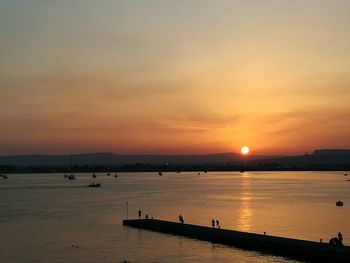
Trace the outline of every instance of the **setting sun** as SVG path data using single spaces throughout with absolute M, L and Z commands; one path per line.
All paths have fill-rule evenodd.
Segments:
M 248 154 L 250 150 L 247 146 L 245 146 L 241 148 L 241 153 L 244 154 Z

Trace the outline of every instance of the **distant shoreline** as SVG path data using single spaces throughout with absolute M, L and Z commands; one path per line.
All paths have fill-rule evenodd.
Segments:
M 157 173 L 161 172 L 165 175 L 167 172 L 172 173 L 193 172 L 197 173 L 202 174 L 213 172 L 238 172 L 242 173 L 249 172 L 270 172 L 279 171 L 283 172 L 292 171 L 309 171 L 329 173 L 334 172 L 342 172 L 344 173 L 350 170 L 349 168 L 329 167 L 324 167 L 324 169 L 313 169 L 301 168 L 303 167 L 293 169 L 289 168 L 263 169 L 254 169 L 253 167 L 244 169 L 227 167 L 189 167 L 185 167 L 178 169 L 174 169 L 170 168 L 164 169 L 164 167 L 153 167 L 149 169 L 134 168 L 112 167 L 107 167 L 109 168 L 94 170 L 96 169 L 74 169 L 68 172 L 65 168 L 42 167 L 22 167 L 18 168 L 14 167 L 10 169 L 9 168 L 5 169 L 0 166 L 0 174 L 20 174 L 43 173 L 63 173 L 111 173 L 111 176 L 114 176 L 114 173 L 128 172 L 139 173 L 145 172 L 150 173 Z
M 295 156 L 270 156 L 244 155 L 233 153 L 223 153 L 200 155 L 130 155 L 107 153 L 75 154 L 76 155 L 32 155 L 0 156 L 0 173 L 27 173 L 82 172 L 107 172 L 111 171 L 120 172 L 172 172 L 191 171 L 195 172 L 214 171 L 323 171 L 350 171 L 350 150 L 344 149 L 324 149 L 322 150 L 314 150 L 313 153 Z

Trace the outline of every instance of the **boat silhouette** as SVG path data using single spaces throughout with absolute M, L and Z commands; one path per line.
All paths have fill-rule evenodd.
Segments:
M 343 206 L 343 202 L 339 200 L 336 202 L 336 206 Z
M 97 183 L 93 182 L 89 184 L 88 183 L 87 187 L 100 187 L 101 185 L 101 183 Z

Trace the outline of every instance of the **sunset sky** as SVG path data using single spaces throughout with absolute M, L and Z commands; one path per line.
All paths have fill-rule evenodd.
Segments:
M 190 0 L 104 1 L 88 0 L 32 1 L 4 0 L 0 2 L 0 155 L 39 153 L 53 154 L 99 152 L 130 153 L 199 153 L 238 152 L 243 145 L 249 146 L 252 154 L 302 154 L 318 148 L 350 148 L 350 0 L 262 0 L 232 1 Z

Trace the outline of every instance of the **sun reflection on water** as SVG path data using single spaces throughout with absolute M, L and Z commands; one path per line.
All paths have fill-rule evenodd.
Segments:
M 247 173 L 246 175 L 242 176 L 241 185 L 241 191 L 240 204 L 239 213 L 238 226 L 241 231 L 250 231 L 251 229 L 251 224 L 253 213 L 250 202 L 252 198 L 251 196 L 250 185 L 250 179 Z

